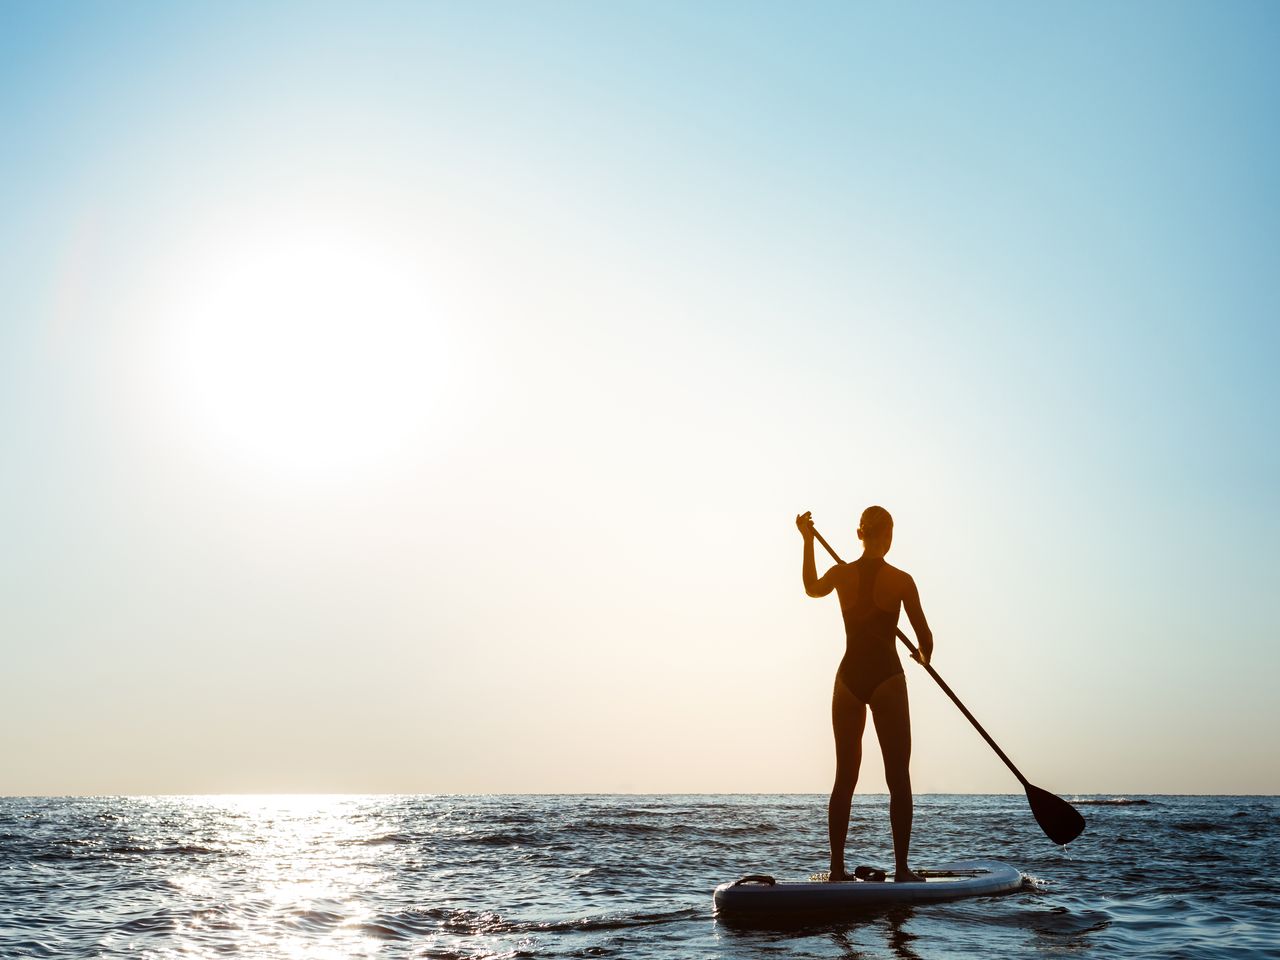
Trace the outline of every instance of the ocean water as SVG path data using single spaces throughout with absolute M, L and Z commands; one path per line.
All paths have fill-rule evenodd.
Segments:
M 613 957 L 642 958 L 1280 957 L 1280 799 L 1271 797 L 1187 797 L 1083 798 L 1088 830 L 1065 851 L 1042 837 L 1022 796 L 918 796 L 913 864 L 921 867 L 975 855 L 1006 860 L 1032 878 L 1023 891 L 1001 897 L 887 910 L 795 928 L 738 928 L 714 919 L 713 886 L 752 871 L 799 879 L 826 867 L 824 796 L 685 795 L 679 796 L 540 796 L 200 797 L 0 799 L 0 957 L 507 958 Z M 850 862 L 892 866 L 885 796 L 858 796 L 851 825 Z

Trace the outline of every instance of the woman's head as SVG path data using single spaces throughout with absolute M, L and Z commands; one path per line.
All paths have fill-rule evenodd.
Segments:
M 887 510 L 881 506 L 873 505 L 864 510 L 861 516 L 857 534 L 867 552 L 882 556 L 887 553 L 892 543 L 893 529 L 893 519 Z

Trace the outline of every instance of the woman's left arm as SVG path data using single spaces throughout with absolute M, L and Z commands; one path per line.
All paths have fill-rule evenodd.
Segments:
M 933 652 L 933 637 L 923 612 L 917 587 L 910 575 L 904 573 L 906 581 L 903 599 L 903 604 L 916 637 L 919 648 L 919 661 L 926 665 L 931 661 Z

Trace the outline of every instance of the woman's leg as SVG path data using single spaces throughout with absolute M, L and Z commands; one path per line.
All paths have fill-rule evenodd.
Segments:
M 895 858 L 895 879 L 900 881 L 920 879 L 909 870 L 908 861 L 913 815 L 913 802 L 909 769 L 911 746 L 910 718 L 905 675 L 899 674 L 886 679 L 874 692 L 871 699 L 873 719 L 884 762 L 886 781 L 890 794 L 890 816 Z
M 865 726 L 866 706 L 852 694 L 837 676 L 832 703 L 832 721 L 836 752 L 836 774 L 828 811 L 831 858 L 830 879 L 836 881 L 845 879 L 844 854 L 852 798 L 855 789 L 861 762 L 861 742 Z

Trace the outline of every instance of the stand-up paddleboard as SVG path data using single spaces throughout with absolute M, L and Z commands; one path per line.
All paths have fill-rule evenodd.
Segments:
M 915 871 L 926 879 L 921 882 L 907 882 L 850 880 L 837 882 L 780 881 L 766 875 L 754 875 L 721 885 L 713 892 L 717 916 L 744 918 L 838 913 L 871 906 L 924 903 L 1014 892 L 1023 886 L 1023 875 L 1011 865 L 989 860 L 968 860 L 944 865 L 937 869 Z

